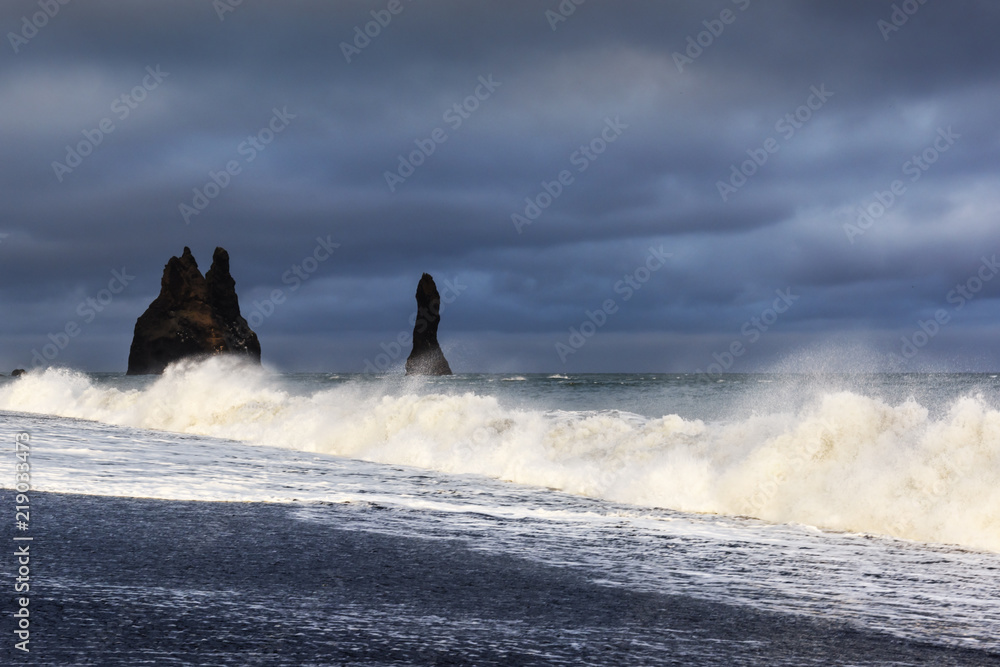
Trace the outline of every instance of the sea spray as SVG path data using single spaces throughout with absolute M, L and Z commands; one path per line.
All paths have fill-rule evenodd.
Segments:
M 286 377 L 221 356 L 202 362 L 186 362 L 170 367 L 162 377 L 140 383 L 109 382 L 59 368 L 34 373 L 0 385 L 0 409 L 74 417 L 127 426 L 203 435 L 454 473 L 473 473 L 615 501 L 692 512 L 751 516 L 774 522 L 793 522 L 836 530 L 884 534 L 913 540 L 954 543 L 1000 551 L 1000 415 L 984 396 L 968 391 L 954 395 L 943 410 L 932 410 L 914 398 L 892 401 L 855 390 L 821 390 L 800 405 L 710 421 L 674 414 L 651 418 L 619 410 L 549 410 L 516 406 L 510 395 L 533 381 L 503 383 L 507 393 L 491 390 L 499 384 L 447 385 L 395 378 L 341 382 L 303 392 L 292 389 Z M 762 384 L 760 391 L 781 392 Z

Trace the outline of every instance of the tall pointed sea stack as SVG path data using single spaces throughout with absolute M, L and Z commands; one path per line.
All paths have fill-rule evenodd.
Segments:
M 189 248 L 185 247 L 181 257 L 171 257 L 164 269 L 160 294 L 137 320 L 129 356 L 127 375 L 162 373 L 167 365 L 182 358 L 222 353 L 241 354 L 260 364 L 261 351 L 258 338 L 241 315 L 234 280 L 230 273 L 228 252 L 216 247 L 210 271 L 203 277 Z
M 451 375 L 452 371 L 438 343 L 437 334 L 440 318 L 440 296 L 433 279 L 429 274 L 423 273 L 416 290 L 416 297 L 418 310 L 413 333 L 413 349 L 406 362 L 406 375 Z

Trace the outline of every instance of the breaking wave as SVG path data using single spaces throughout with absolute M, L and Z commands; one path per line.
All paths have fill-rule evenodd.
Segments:
M 671 414 L 655 419 L 619 411 L 566 412 L 511 408 L 493 395 L 426 393 L 419 383 L 396 385 L 391 393 L 376 382 L 349 382 L 300 396 L 283 385 L 281 376 L 220 357 L 203 362 L 178 364 L 142 389 L 111 387 L 82 374 L 62 369 L 34 372 L 0 387 L 0 409 L 80 418 L 120 425 L 196 434 L 456 473 L 473 473 L 621 502 L 693 512 L 747 515 L 774 522 L 796 522 L 828 529 L 881 534 L 928 542 L 942 542 L 1000 551 L 1000 413 L 976 394 L 955 399 L 939 417 L 913 399 L 894 404 L 849 391 L 824 392 L 797 410 L 708 423 Z

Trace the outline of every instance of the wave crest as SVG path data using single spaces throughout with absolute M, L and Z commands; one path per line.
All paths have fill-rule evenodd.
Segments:
M 300 396 L 283 387 L 279 376 L 223 356 L 204 361 L 176 364 L 147 386 L 130 389 L 107 386 L 85 375 L 61 369 L 34 372 L 0 387 L 0 409 L 88 419 L 114 424 L 189 433 L 459 473 L 476 473 L 615 501 L 687 511 L 745 515 L 776 522 L 797 522 L 829 529 L 885 534 L 914 540 L 954 543 L 1000 551 L 1000 416 L 981 396 L 959 397 L 939 419 L 913 399 L 894 405 L 846 390 L 823 394 L 801 410 L 708 424 L 671 414 L 653 420 L 622 411 L 569 412 L 511 409 L 492 395 L 421 393 L 419 383 L 388 387 L 372 382 L 348 383 Z

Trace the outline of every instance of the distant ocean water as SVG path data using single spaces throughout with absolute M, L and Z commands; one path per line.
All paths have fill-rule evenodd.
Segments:
M 37 491 L 172 500 L 255 501 L 288 504 L 302 522 L 324 523 L 330 503 L 353 508 L 351 524 L 360 530 L 414 537 L 466 540 L 477 549 L 587 568 L 601 584 L 645 591 L 678 593 L 762 609 L 835 619 L 910 640 L 1000 653 L 1000 379 L 996 375 L 950 374 L 805 375 L 543 374 L 462 375 L 439 378 L 329 374 L 282 374 L 217 358 L 172 366 L 162 378 L 84 373 L 55 369 L 0 380 L 0 420 L 6 433 L 32 432 L 32 484 Z

